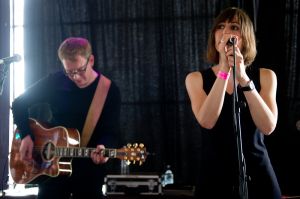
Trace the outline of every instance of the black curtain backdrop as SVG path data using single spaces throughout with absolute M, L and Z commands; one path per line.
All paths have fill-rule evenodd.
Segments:
M 300 191 L 299 187 L 300 181 L 300 168 L 299 157 L 300 147 L 299 143 L 300 139 L 300 72 L 299 61 L 300 53 L 299 48 L 300 44 L 299 35 L 300 26 L 298 25 L 300 21 L 300 0 L 286 0 L 285 13 L 284 11 L 285 20 L 284 18 L 285 25 L 284 32 L 285 40 L 276 40 L 285 45 L 281 46 L 285 49 L 284 63 L 279 70 L 283 75 L 281 79 L 282 86 L 281 91 L 282 107 L 280 129 L 280 133 L 283 134 L 283 143 L 281 143 L 282 149 L 281 168 L 280 169 L 286 175 L 282 175 L 283 189 L 287 192 L 296 195 L 300 195 Z
M 259 56 L 256 62 L 265 67 L 270 67 L 277 72 L 279 83 L 278 87 L 279 91 L 278 99 L 280 112 L 278 128 L 274 134 L 266 138 L 272 160 L 285 193 L 291 192 L 295 193 L 299 184 L 299 167 L 296 163 L 299 156 L 299 132 L 295 127 L 295 121 L 299 120 L 300 105 L 299 98 L 299 70 L 297 57 L 299 53 L 297 48 L 299 4 L 299 0 L 289 0 L 277 2 L 260 1 L 190 0 L 50 0 L 25 0 L 24 37 L 25 52 L 24 56 L 26 87 L 48 74 L 63 69 L 57 57 L 57 49 L 59 45 L 66 37 L 73 36 L 86 37 L 91 41 L 96 59 L 96 68 L 113 79 L 119 85 L 122 96 L 122 108 L 121 113 L 122 131 L 121 138 L 124 144 L 138 142 L 144 143 L 149 152 L 155 153 L 148 158 L 143 166 L 130 166 L 131 172 L 144 173 L 162 173 L 166 165 L 170 164 L 175 176 L 175 184 L 180 185 L 192 185 L 196 177 L 194 173 L 197 169 L 198 156 L 197 151 L 201 150 L 201 135 L 199 126 L 193 116 L 184 83 L 185 77 L 189 72 L 208 67 L 203 58 L 209 30 L 212 24 L 212 20 L 221 9 L 230 6 L 238 6 L 245 9 L 252 18 L 257 28 Z M 35 115 L 42 117 L 40 108 Z M 1 127 L 1 135 L 5 133 Z

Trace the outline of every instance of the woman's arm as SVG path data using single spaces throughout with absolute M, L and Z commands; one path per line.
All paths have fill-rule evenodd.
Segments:
M 186 78 L 186 86 L 188 94 L 190 99 L 193 112 L 197 120 L 202 127 L 209 129 L 213 128 L 217 121 L 221 112 L 224 100 L 228 79 L 225 80 L 220 78 L 216 78 L 215 82 L 208 95 L 206 93 L 203 88 L 203 80 L 202 76 L 200 72 L 193 72 L 188 74 Z
M 252 118 L 255 124 L 260 131 L 266 135 L 268 135 L 272 133 L 276 127 L 278 115 L 278 110 L 276 100 L 277 83 L 277 79 L 276 75 L 273 71 L 269 69 L 261 68 L 260 71 L 260 79 L 261 89 L 259 94 L 256 89 L 249 91 L 244 91 L 244 94 L 248 103 Z

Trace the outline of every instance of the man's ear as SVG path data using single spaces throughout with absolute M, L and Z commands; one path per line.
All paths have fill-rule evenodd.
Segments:
M 89 59 L 89 63 L 90 62 L 93 67 L 94 65 L 94 60 L 95 62 L 94 57 L 94 56 L 95 55 L 91 54 Z

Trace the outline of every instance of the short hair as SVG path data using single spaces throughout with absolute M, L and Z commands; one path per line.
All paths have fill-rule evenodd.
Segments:
M 69 37 L 62 42 L 58 50 L 58 54 L 59 58 L 61 61 L 65 59 L 73 61 L 77 55 L 84 56 L 82 57 L 88 58 L 92 53 L 92 49 L 90 43 L 87 39 L 79 37 Z
M 257 53 L 256 46 L 256 42 L 253 24 L 250 18 L 246 13 L 246 12 L 241 9 L 234 7 L 230 7 L 224 10 L 216 17 L 209 35 L 208 42 L 206 57 L 208 62 L 216 64 L 219 60 L 219 54 L 215 47 L 215 32 L 217 28 L 218 24 L 219 24 L 228 20 L 230 22 L 234 20 L 235 19 L 237 19 L 241 27 L 241 35 L 243 43 L 243 48 L 242 46 L 241 53 L 243 54 L 244 58 L 244 62 L 246 66 L 249 66 L 253 62 L 255 58 Z

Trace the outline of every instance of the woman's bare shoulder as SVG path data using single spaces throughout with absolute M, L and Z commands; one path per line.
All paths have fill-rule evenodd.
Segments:
M 195 71 L 188 73 L 186 77 L 187 81 L 189 78 L 189 80 L 201 78 L 202 80 L 202 76 L 200 71 Z

